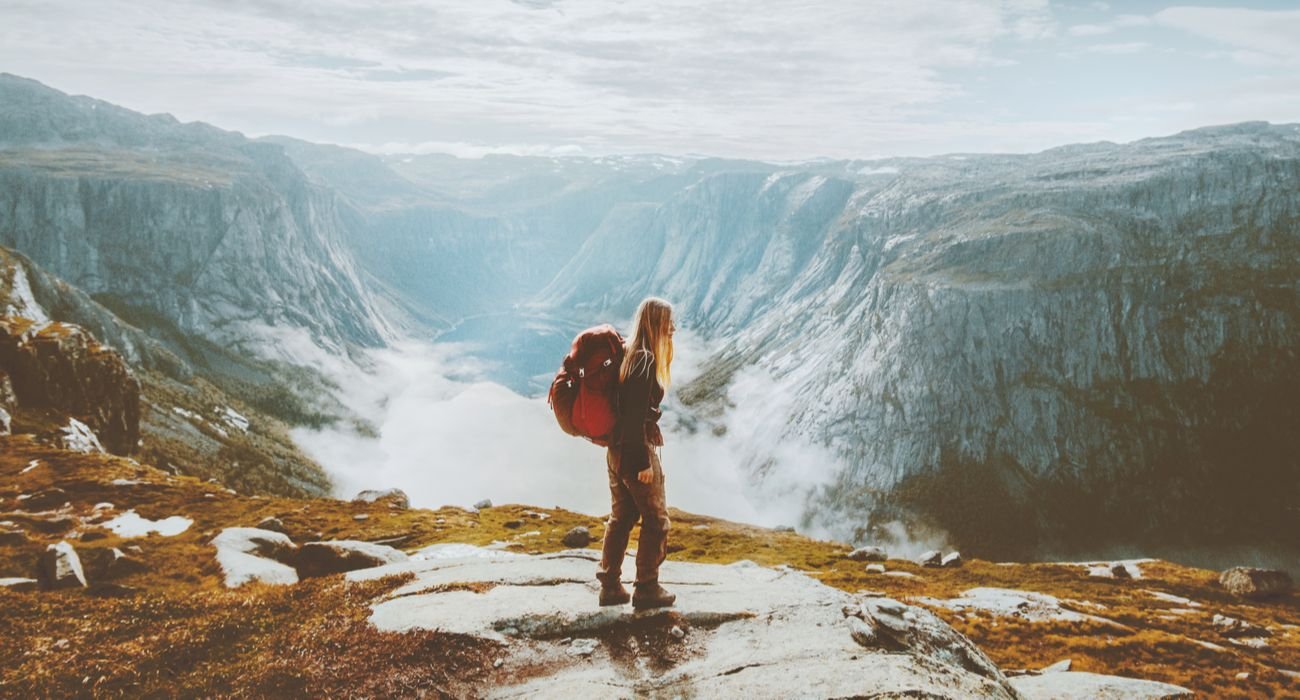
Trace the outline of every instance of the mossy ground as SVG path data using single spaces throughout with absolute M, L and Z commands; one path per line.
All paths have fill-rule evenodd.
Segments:
M 516 551 L 535 553 L 565 549 L 560 538 L 575 525 L 586 525 L 600 542 L 602 519 L 566 510 L 507 504 L 475 512 L 455 507 L 403 510 L 379 503 L 255 496 L 231 493 L 221 485 L 166 473 L 128 459 L 67 453 L 21 437 L 0 438 L 0 519 L 22 523 L 17 495 L 56 486 L 68 492 L 70 514 L 90 518 L 97 503 L 108 502 L 152 519 L 184 514 L 195 524 L 179 536 L 123 539 L 89 524 L 75 529 L 106 534 L 100 540 L 78 541 L 68 532 L 41 532 L 28 525 L 29 544 L 0 547 L 0 576 L 31 576 L 44 545 L 66 538 L 77 546 L 91 582 L 102 579 L 108 548 L 139 545 L 151 570 L 116 580 L 140 591 L 131 597 L 98 597 L 83 591 L 0 593 L 0 612 L 8 635 L 0 650 L 0 696 L 201 696 L 466 695 L 503 677 L 492 670 L 492 647 L 476 640 L 434 633 L 382 634 L 365 624 L 369 603 L 396 585 L 393 579 L 351 586 L 336 575 L 285 587 L 254 585 L 233 591 L 224 590 L 208 541 L 223 527 L 253 525 L 266 516 L 278 516 L 295 541 L 340 538 L 389 541 L 407 551 L 438 542 L 502 543 Z M 674 560 L 723 563 L 746 559 L 765 565 L 788 564 L 844 591 L 875 590 L 905 600 L 921 597 L 948 598 L 978 586 L 1016 588 L 1056 595 L 1070 609 L 1111 619 L 1130 630 L 1098 623 L 1037 622 L 936 608 L 937 613 L 970 637 L 1004 669 L 1037 668 L 1070 657 L 1075 669 L 1166 681 L 1215 697 L 1300 697 L 1300 682 L 1278 670 L 1300 670 L 1300 598 L 1250 604 L 1233 598 L 1217 586 L 1215 572 L 1159 562 L 1141 564 L 1143 579 L 1130 581 L 1091 580 L 1082 565 L 1004 564 L 974 560 L 957 569 L 927 569 L 904 560 L 889 560 L 887 569 L 915 574 L 916 578 L 866 574 L 864 564 L 846 559 L 849 546 L 673 510 L 669 557 Z M 1219 635 L 1210 622 L 1215 612 L 1272 628 L 1267 649 L 1242 648 Z M 1155 598 L 1151 590 L 1201 602 L 1195 609 Z M 115 478 L 143 483 L 113 485 Z

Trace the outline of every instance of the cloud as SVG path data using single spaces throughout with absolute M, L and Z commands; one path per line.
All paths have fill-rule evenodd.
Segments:
M 468 506 L 484 497 L 500 503 L 559 506 L 597 516 L 608 513 L 609 496 L 604 449 L 561 432 L 543 396 L 525 397 L 487 379 L 491 368 L 467 353 L 465 346 L 406 342 L 369 354 L 366 371 L 331 359 L 320 363 L 341 387 L 346 404 L 377 426 L 379 438 L 366 438 L 344 427 L 324 430 L 294 429 L 293 438 L 327 469 L 345 499 L 366 488 L 402 487 L 417 507 L 434 507 L 446 504 Z M 784 418 L 769 375 L 749 369 L 737 375 L 728 397 L 735 406 L 720 419 L 727 432 L 720 436 L 707 429 L 691 431 L 671 390 L 665 400 L 663 461 L 668 504 L 685 510 L 762 525 L 799 523 L 807 497 L 829 481 L 837 463 L 822 447 L 792 441 L 774 442 L 775 428 Z M 684 328 L 678 332 L 673 384 L 679 385 L 693 377 L 708 350 Z M 280 343 L 298 362 L 322 359 L 300 343 L 282 338 Z M 751 471 L 758 463 L 767 463 L 769 475 L 760 480 Z
M 423 142 L 482 144 L 521 143 L 556 148 L 575 145 L 597 153 L 693 152 L 775 158 L 879 152 L 888 143 L 874 137 L 878 129 L 913 124 L 964 90 L 949 71 L 1014 65 L 1001 48 L 1050 37 L 1055 26 L 1046 0 L 871 2 L 847 4 L 825 0 L 795 6 L 772 0 L 745 5 L 664 0 L 625 4 L 594 0 L 446 3 L 423 0 L 213 1 L 179 4 L 156 0 L 127 3 L 56 1 L 8 9 L 0 37 L 0 58 L 10 70 L 147 111 L 173 111 L 182 119 L 200 118 L 251 133 L 285 132 L 310 139 L 352 143 Z
M 1283 65 L 1300 66 L 1300 10 L 1273 11 L 1238 8 L 1174 7 L 1157 12 L 1152 19 L 1161 26 L 1178 29 L 1191 34 L 1240 49 L 1228 55 L 1246 65 Z
M 1146 50 L 1150 48 L 1150 44 L 1143 42 L 1128 42 L 1124 43 L 1111 43 L 1091 45 L 1085 48 L 1085 51 L 1092 53 L 1111 54 L 1131 54 Z

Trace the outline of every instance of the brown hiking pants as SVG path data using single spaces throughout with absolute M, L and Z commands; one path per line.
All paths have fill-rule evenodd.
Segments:
M 639 518 L 641 527 L 636 556 L 636 584 L 657 583 L 659 568 L 667 554 L 667 536 L 670 524 L 667 512 L 663 476 L 658 447 L 652 445 L 649 449 L 649 460 L 654 475 L 651 484 L 640 483 L 635 474 L 622 477 L 619 468 L 619 452 L 616 446 L 607 449 L 608 476 L 611 493 L 611 514 L 606 527 L 600 568 L 596 576 L 604 585 L 612 585 L 618 582 L 631 530 Z

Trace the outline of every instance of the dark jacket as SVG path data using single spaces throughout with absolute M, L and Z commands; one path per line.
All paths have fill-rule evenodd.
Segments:
M 627 378 L 620 383 L 618 410 L 613 443 L 620 451 L 620 471 L 626 474 L 633 474 L 650 466 L 649 457 L 650 446 L 664 444 L 657 422 L 661 414 L 659 407 L 665 393 L 657 380 L 656 373 L 657 365 L 645 351 L 636 351 L 643 354 L 636 358 Z

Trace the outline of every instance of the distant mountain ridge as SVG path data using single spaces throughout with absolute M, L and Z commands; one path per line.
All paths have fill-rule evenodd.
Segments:
M 441 155 L 382 157 L 278 137 L 253 142 L 215 128 L 137 114 L 5 75 L 0 122 L 0 240 L 104 302 L 159 316 L 181 333 L 235 342 L 257 323 L 294 326 L 332 347 L 380 344 L 398 325 L 433 334 L 468 317 L 509 309 L 580 319 L 626 318 L 647 293 L 670 298 L 686 323 L 721 348 L 677 394 L 697 414 L 682 419 L 683 430 L 724 420 L 729 387 L 740 368 L 758 369 L 772 377 L 770 423 L 758 433 L 826 448 L 839 461 L 834 483 L 812 501 L 806 519 L 847 537 L 884 538 L 892 521 L 943 528 L 962 547 L 993 556 L 1153 542 L 1280 543 L 1300 526 L 1300 358 L 1300 126 L 1247 122 L 1123 144 L 1077 144 L 1028 155 L 978 155 L 781 164 L 658 157 L 573 159 L 501 156 L 469 161 Z M 756 481 L 778 468 L 767 444 L 743 456 Z
M 328 346 L 381 344 L 393 332 L 344 245 L 342 215 L 332 192 L 313 186 L 281 149 L 200 123 L 182 124 L 167 115 L 146 116 L 86 97 L 70 97 L 33 81 L 0 74 L 0 245 L 10 246 L 91 295 L 105 295 L 164 317 L 186 332 L 220 342 L 234 342 L 243 332 L 230 327 L 257 324 L 294 326 L 306 330 L 317 342 Z

